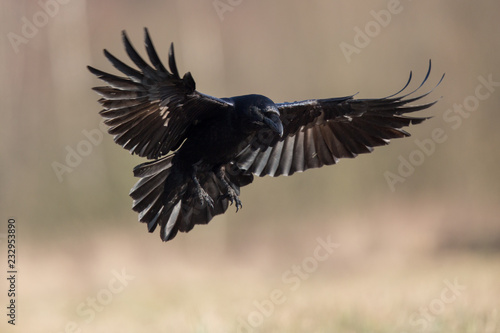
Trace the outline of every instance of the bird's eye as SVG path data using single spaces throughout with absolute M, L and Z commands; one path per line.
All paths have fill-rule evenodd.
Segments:
M 254 106 L 250 106 L 249 109 L 252 120 L 256 122 L 262 122 L 264 115 L 260 109 L 258 107 Z

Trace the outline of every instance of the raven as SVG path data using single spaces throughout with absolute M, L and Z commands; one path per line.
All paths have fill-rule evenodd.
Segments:
M 104 49 L 104 55 L 124 76 L 116 76 L 88 66 L 88 70 L 108 85 L 92 88 L 102 97 L 98 100 L 104 109 L 100 112 L 115 142 L 132 153 L 153 160 L 134 167 L 134 176 L 141 178 L 130 191 L 133 202 L 133 210 L 139 213 L 139 221 L 146 223 L 150 233 L 159 225 L 161 240 L 166 241 L 173 239 L 179 231 L 188 232 L 197 224 L 207 224 L 215 215 L 223 214 L 233 202 L 237 212 L 242 206 L 239 196 L 241 187 L 251 183 L 254 176 L 286 176 L 312 168 L 335 164 L 342 157 L 354 158 L 361 153 L 370 153 L 375 146 L 387 145 L 390 139 L 410 136 L 402 127 L 420 123 L 429 117 L 413 117 L 404 114 L 429 108 L 438 101 L 417 105 L 410 104 L 428 95 L 432 90 L 416 97 L 410 96 L 423 86 L 430 74 L 431 64 L 421 85 L 412 92 L 402 95 L 412 78 L 411 72 L 407 83 L 398 93 L 379 99 L 355 99 L 354 95 L 339 98 L 313 99 L 290 103 L 275 103 L 267 97 L 255 94 L 226 98 L 217 98 L 198 92 L 192 75 L 188 72 L 181 79 L 175 61 L 173 44 L 170 45 L 168 57 L 169 71 L 163 66 L 145 27 L 145 45 L 151 66 L 138 54 L 123 30 L 122 37 L 126 52 L 138 69 L 131 68 Z

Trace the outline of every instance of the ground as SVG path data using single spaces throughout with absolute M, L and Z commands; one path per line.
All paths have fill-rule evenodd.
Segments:
M 347 332 L 499 332 L 500 256 L 494 242 L 478 248 L 467 232 L 451 237 L 438 208 L 423 210 L 409 207 L 423 207 L 409 204 L 389 212 L 386 207 L 368 208 L 367 214 L 347 214 L 336 217 L 337 223 L 327 223 L 327 218 L 312 216 L 308 227 L 299 228 L 295 223 L 280 233 L 270 227 L 252 231 L 241 243 L 223 242 L 226 224 L 236 222 L 223 219 L 188 235 L 180 234 L 179 242 L 161 243 L 158 236 L 144 232 L 137 234 L 128 229 L 120 232 L 105 228 L 101 232 L 57 239 L 49 245 L 37 246 L 37 240 L 23 244 L 20 258 L 18 326 L 24 331 L 81 332 Z

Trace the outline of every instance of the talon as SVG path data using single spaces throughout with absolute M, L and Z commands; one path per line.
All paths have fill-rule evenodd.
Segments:
M 193 172 L 192 179 L 196 187 L 195 192 L 200 200 L 200 204 L 204 207 L 205 203 L 207 204 L 212 208 L 214 208 L 214 202 L 212 198 L 208 194 L 201 186 L 198 179 L 197 180 L 196 174 L 197 173 Z
M 238 196 L 234 190 L 234 189 L 229 186 L 228 185 L 227 192 L 227 193 L 223 195 L 221 195 L 221 199 L 228 199 L 228 200 L 232 206 L 234 202 L 236 209 L 236 211 L 237 213 L 239 209 L 242 208 L 242 204 L 241 201 Z
M 236 204 L 236 212 L 238 212 L 238 210 L 242 208 L 242 204 L 241 200 L 237 197 L 235 198 Z
M 201 204 L 204 205 L 205 203 L 209 205 L 212 208 L 214 208 L 214 202 L 212 198 L 200 187 L 198 190 L 198 196 Z
M 240 208 L 242 208 L 242 204 L 238 196 L 237 191 L 231 186 L 226 177 L 224 173 L 223 168 L 219 168 L 216 172 L 216 175 L 220 181 L 221 181 L 224 186 L 226 190 L 226 193 L 220 196 L 223 199 L 228 199 L 231 205 L 234 203 L 236 207 L 236 211 L 237 213 Z

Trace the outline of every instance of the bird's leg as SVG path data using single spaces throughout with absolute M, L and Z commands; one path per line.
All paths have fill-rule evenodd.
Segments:
M 237 193 L 234 188 L 230 185 L 226 178 L 225 173 L 224 167 L 221 167 L 216 170 L 215 174 L 220 181 L 224 185 L 226 192 L 222 197 L 223 198 L 227 198 L 230 202 L 231 204 L 235 203 L 236 209 L 237 212 L 242 206 L 241 200 L 239 198 Z
M 202 187 L 197 177 L 196 176 L 196 170 L 193 170 L 191 177 L 192 180 L 196 187 L 195 193 L 198 197 L 203 206 L 206 202 L 210 207 L 214 208 L 214 202 L 213 200 L 206 192 Z

